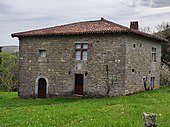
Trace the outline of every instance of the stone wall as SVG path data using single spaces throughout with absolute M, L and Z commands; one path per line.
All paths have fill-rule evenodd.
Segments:
M 143 78 L 146 78 L 147 76 L 147 80 L 146 82 L 148 87 L 150 86 L 151 78 L 151 77 L 155 77 L 155 82 L 154 89 L 158 89 L 160 85 L 160 72 L 161 54 L 161 47 L 160 42 L 156 42 L 153 40 L 147 39 L 143 37 L 132 36 L 128 36 L 126 40 L 125 39 L 126 43 L 126 69 L 125 76 L 126 74 L 125 82 L 126 90 L 126 94 L 129 94 L 140 91 L 144 91 L 144 83 Z M 156 48 L 156 62 L 153 62 L 152 57 L 152 47 Z M 132 69 L 134 69 L 134 72 L 132 72 Z M 135 44 L 135 48 L 134 46 Z
M 144 38 L 134 37 L 128 35 L 112 34 L 92 34 L 90 35 L 80 35 L 58 36 L 48 36 L 30 37 L 26 37 L 20 38 L 20 58 L 19 95 L 22 97 L 37 97 L 38 85 L 38 78 L 44 78 L 47 82 L 47 92 L 46 90 L 47 97 L 54 96 L 70 96 L 74 94 L 75 82 L 75 74 L 84 74 L 84 83 L 83 87 L 84 95 L 93 96 L 105 96 L 107 89 L 105 88 L 106 84 L 106 65 L 108 65 L 109 71 L 109 81 L 111 82 L 112 77 L 117 78 L 115 87 L 110 90 L 109 96 L 123 95 L 143 90 L 143 86 L 142 77 L 154 75 L 156 78 L 157 87 L 159 83 L 159 71 L 160 45 L 149 40 L 145 40 Z M 75 60 L 75 43 L 82 43 L 86 42 L 89 46 L 88 53 L 88 61 L 79 61 Z M 158 46 L 158 63 L 149 63 L 144 60 L 150 60 L 150 49 L 153 45 Z M 45 49 L 48 55 L 44 58 L 39 57 L 39 49 Z M 136 49 L 131 49 L 132 43 L 136 43 Z M 135 70 L 134 74 L 130 71 L 133 67 Z M 139 47 L 140 43 L 142 44 L 142 47 Z
M 118 82 L 113 91 L 110 92 L 110 95 L 120 95 L 124 94 L 124 81 L 125 49 L 125 43 L 122 43 L 120 35 L 106 35 L 103 34 L 99 35 L 90 35 L 68 36 L 62 36 L 28 37 L 20 38 L 20 64 L 19 95 L 23 97 L 37 96 L 38 79 L 42 77 L 47 80 L 47 96 L 53 96 L 57 95 L 62 96 L 70 95 L 74 94 L 74 86 L 75 88 L 74 78 L 75 74 L 84 74 L 84 93 L 90 96 L 104 96 L 106 93 L 106 89 L 103 87 L 106 85 L 105 80 L 105 66 L 108 65 L 109 67 L 109 77 L 114 76 L 118 77 Z M 87 42 L 89 44 L 88 57 L 88 61 L 79 61 L 75 60 L 75 43 Z M 47 58 L 39 58 L 39 49 L 45 49 L 47 52 Z M 79 68 L 76 67 L 79 66 Z

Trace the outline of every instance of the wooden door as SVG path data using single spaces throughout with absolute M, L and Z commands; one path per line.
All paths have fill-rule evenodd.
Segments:
M 46 98 L 46 86 L 47 84 L 45 79 L 44 78 L 40 78 L 38 82 L 38 98 Z
M 84 79 L 83 75 L 84 74 L 75 74 L 75 94 L 83 95 L 83 77 Z

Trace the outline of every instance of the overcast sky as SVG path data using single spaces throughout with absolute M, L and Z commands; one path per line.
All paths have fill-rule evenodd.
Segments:
M 170 0 L 0 0 L 0 46 L 7 45 L 19 45 L 17 38 L 11 38 L 11 33 L 35 29 L 64 24 L 75 22 L 91 20 L 97 20 L 103 17 L 108 20 L 118 23 L 125 26 L 129 26 L 130 21 L 139 20 L 140 27 L 144 27 L 149 26 L 153 29 L 157 24 L 161 24 L 164 21 L 170 22 Z

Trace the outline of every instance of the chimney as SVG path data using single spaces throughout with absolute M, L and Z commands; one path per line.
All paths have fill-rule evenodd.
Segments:
M 140 30 L 139 29 L 138 21 L 133 21 L 131 22 L 130 23 L 130 29 L 136 30 Z

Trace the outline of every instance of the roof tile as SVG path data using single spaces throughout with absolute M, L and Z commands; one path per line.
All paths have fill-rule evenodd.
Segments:
M 15 33 L 10 36 L 14 37 L 18 37 L 31 36 L 35 36 L 52 35 L 64 35 L 77 34 L 81 34 L 98 33 L 105 33 L 122 32 L 126 32 L 140 35 L 154 39 L 156 39 L 162 41 L 166 41 L 166 40 L 156 37 L 152 35 L 135 30 L 129 28 L 112 22 L 104 19 L 103 18 L 100 20 L 90 21 L 80 22 L 69 24 L 52 27 L 42 29 L 34 30 L 23 32 Z

